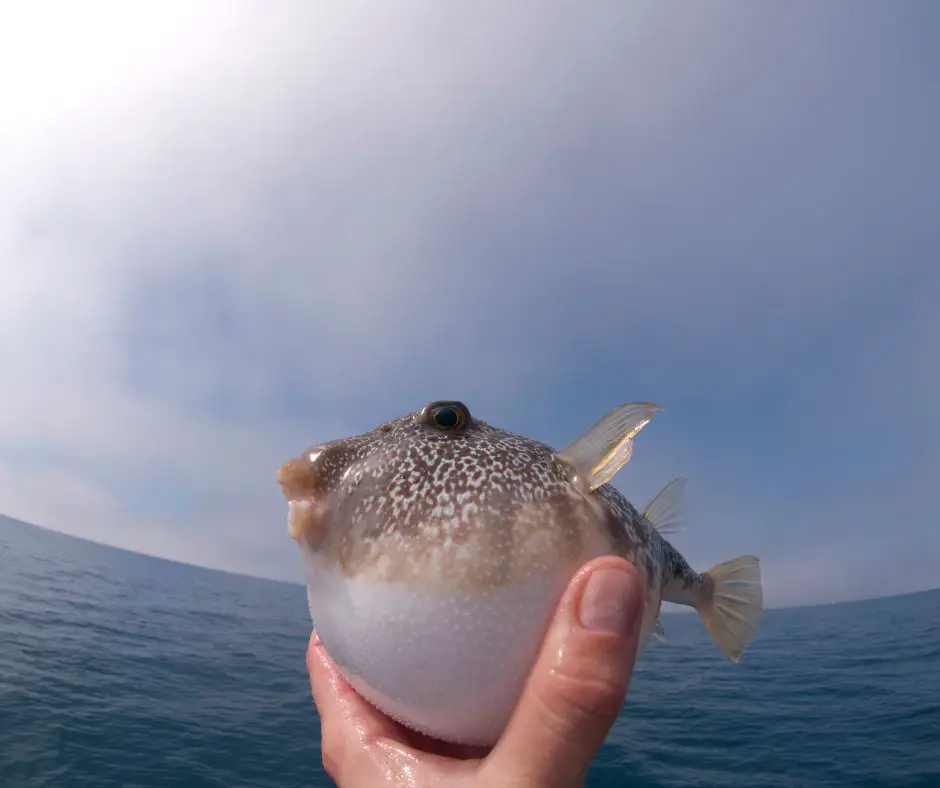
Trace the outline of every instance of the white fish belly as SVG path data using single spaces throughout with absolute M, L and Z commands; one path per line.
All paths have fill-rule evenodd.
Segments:
M 492 745 L 499 738 L 518 699 L 548 623 L 569 578 L 562 573 L 534 578 L 521 585 L 466 596 L 420 593 L 400 584 L 383 584 L 344 577 L 338 570 L 326 567 L 308 554 L 306 558 L 309 609 L 318 633 L 332 659 L 339 665 L 355 690 L 389 716 L 414 729 L 439 739 L 465 744 Z

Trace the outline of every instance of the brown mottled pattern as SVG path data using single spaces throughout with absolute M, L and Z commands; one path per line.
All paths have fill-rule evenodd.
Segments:
M 499 586 L 563 563 L 574 566 L 594 555 L 613 552 L 634 562 L 650 584 L 661 585 L 666 567 L 666 543 L 616 489 L 606 484 L 592 494 L 579 491 L 553 457 L 552 446 L 473 420 L 460 431 L 443 432 L 425 423 L 421 411 L 400 416 L 368 433 L 320 445 L 284 464 L 277 477 L 288 500 L 313 502 L 312 508 L 295 516 L 290 533 L 347 575 L 362 575 L 385 581 L 397 580 L 423 587 L 488 589 Z
M 694 606 L 699 602 L 703 602 L 709 600 L 713 589 L 713 582 L 709 580 L 711 584 L 706 587 L 705 576 L 694 571 L 681 554 L 670 544 L 664 540 L 663 597 L 665 601 Z

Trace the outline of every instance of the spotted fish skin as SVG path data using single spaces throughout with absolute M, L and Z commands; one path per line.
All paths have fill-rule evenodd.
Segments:
M 437 401 L 359 435 L 314 446 L 281 466 L 277 478 L 289 503 L 289 529 L 304 559 L 311 616 L 328 651 L 361 695 L 404 724 L 441 739 L 476 744 L 493 744 L 508 719 L 551 615 L 567 582 L 584 562 L 602 555 L 618 555 L 636 565 L 646 596 L 640 640 L 641 651 L 656 627 L 665 588 L 680 604 L 705 605 L 714 597 L 714 580 L 694 572 L 649 520 L 609 483 L 589 490 L 554 447 L 474 419 L 463 404 Z M 433 422 L 443 407 L 460 416 L 458 427 L 442 427 Z

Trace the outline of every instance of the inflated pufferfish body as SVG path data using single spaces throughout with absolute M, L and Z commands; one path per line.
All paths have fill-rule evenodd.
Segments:
M 563 451 L 474 419 L 465 405 L 455 401 L 436 401 L 360 435 L 317 445 L 282 466 L 277 477 L 289 502 L 289 531 L 300 547 L 306 572 L 310 614 L 328 652 L 363 698 L 403 724 L 439 739 L 488 746 L 498 739 L 519 696 L 561 592 L 579 567 L 592 558 L 613 553 L 634 563 L 646 591 L 640 650 L 659 629 L 658 618 L 662 599 L 695 607 L 721 649 L 736 662 L 755 633 L 763 610 L 758 559 L 746 555 L 697 574 L 662 535 L 678 528 L 681 512 L 683 479 L 672 481 L 641 514 L 608 481 L 629 461 L 634 439 L 659 408 L 649 403 L 629 403 L 610 412 Z

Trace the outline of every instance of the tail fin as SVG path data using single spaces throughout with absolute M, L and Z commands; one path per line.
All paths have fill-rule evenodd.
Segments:
M 706 628 L 723 652 L 735 663 L 739 662 L 744 652 L 757 630 L 763 614 L 763 599 L 759 559 L 753 556 L 742 556 L 717 565 L 703 575 L 704 587 L 709 588 L 708 599 L 696 606 Z

